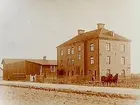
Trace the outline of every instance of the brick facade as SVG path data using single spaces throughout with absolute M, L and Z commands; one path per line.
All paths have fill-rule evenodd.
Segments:
M 78 35 L 66 42 L 62 44 L 57 47 L 57 51 L 58 69 L 57 77 L 62 77 L 66 80 L 78 77 L 84 77 L 89 80 L 91 80 L 91 77 L 94 75 L 97 81 L 99 81 L 101 77 L 101 76 L 105 75 L 108 69 L 112 69 L 110 71 L 110 73 L 114 74 L 117 73 L 121 74 L 120 72 L 123 70 L 125 70 L 125 75 L 130 75 L 131 70 L 130 57 L 130 40 L 119 35 L 115 33 L 104 28 L 104 24 L 98 24 L 98 29 L 88 32 L 84 32 L 84 30 L 82 30 L 79 34 L 79 31 L 78 30 Z M 122 56 L 126 58 L 125 65 L 122 65 L 120 64 L 120 60 Z M 106 43 L 110 43 L 111 47 L 111 51 L 107 52 L 106 49 Z M 111 62 L 108 66 L 106 63 L 106 57 L 109 56 L 111 57 Z M 120 45 L 123 44 L 125 45 L 125 52 L 121 52 L 120 49 Z M 74 48 L 74 55 L 73 52 L 69 54 L 68 48 L 71 52 Z M 81 51 L 78 51 L 78 46 L 82 47 L 81 48 Z M 91 44 L 93 44 L 93 51 L 91 51 Z M 82 59 L 77 59 L 79 58 L 79 53 L 81 58 Z M 117 63 L 115 59 L 116 57 L 117 59 Z M 115 55 L 115 58 L 114 57 L 114 53 Z M 70 59 L 70 63 L 69 61 Z M 74 65 L 73 63 L 74 61 Z

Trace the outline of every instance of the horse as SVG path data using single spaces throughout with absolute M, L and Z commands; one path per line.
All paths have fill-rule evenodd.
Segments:
M 115 85 L 116 87 L 118 83 L 118 72 L 117 75 L 116 73 L 114 77 L 113 75 L 112 81 Z
M 102 75 L 101 80 L 103 87 L 105 83 L 106 83 L 108 87 L 108 83 L 110 86 L 113 78 L 113 76 L 114 75 L 110 74 L 106 77 L 107 76 L 103 76 Z

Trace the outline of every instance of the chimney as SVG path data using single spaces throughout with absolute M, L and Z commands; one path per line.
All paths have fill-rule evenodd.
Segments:
M 43 56 L 43 60 L 46 60 L 46 56 Z
M 85 30 L 79 29 L 78 31 L 78 35 L 85 33 Z
M 104 25 L 106 25 L 102 23 L 98 23 L 97 26 L 98 29 L 103 28 L 104 28 Z
M 114 31 L 110 31 L 111 36 L 114 37 Z

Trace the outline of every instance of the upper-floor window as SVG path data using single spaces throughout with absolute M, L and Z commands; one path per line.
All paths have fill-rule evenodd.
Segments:
M 120 45 L 120 50 L 123 52 L 125 52 L 125 45 L 123 44 Z
M 60 61 L 60 66 L 63 67 L 63 60 Z
M 60 55 L 63 56 L 64 52 L 63 54 L 63 50 L 60 50 Z
M 72 64 L 73 66 L 74 64 L 74 59 L 71 60 Z
M 72 46 L 71 53 L 72 54 L 74 54 L 74 48 Z
M 106 64 L 110 64 L 111 62 L 111 58 L 112 57 L 108 56 L 106 58 Z
M 109 51 L 110 51 L 110 43 L 106 43 L 106 50 Z
M 78 47 L 78 51 L 81 51 L 81 46 L 79 45 Z
M 90 64 L 94 64 L 94 57 L 92 55 L 90 58 Z
M 124 65 L 125 63 L 125 57 L 121 57 L 121 64 Z
M 78 55 L 78 59 L 80 60 L 81 59 L 81 55 L 79 53 Z
M 70 54 L 70 48 L 68 48 L 68 54 Z
M 94 49 L 94 44 L 92 42 L 90 45 L 90 51 L 93 51 Z
M 70 63 L 70 59 L 67 60 L 67 65 L 70 66 L 71 62 Z

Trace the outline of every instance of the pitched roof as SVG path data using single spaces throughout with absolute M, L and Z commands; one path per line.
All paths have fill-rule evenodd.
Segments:
M 57 65 L 57 60 L 49 60 L 37 59 L 33 59 L 31 60 L 25 60 L 27 61 L 39 64 L 44 65 Z
M 35 63 L 42 65 L 57 65 L 57 60 L 50 60 L 36 59 L 3 59 L 1 63 L 3 64 L 3 62 L 6 64 L 15 63 L 16 62 L 27 61 Z
M 127 41 L 132 41 L 116 33 L 115 32 L 113 37 L 111 34 L 112 31 L 110 31 L 104 28 L 100 28 L 100 29 L 93 30 L 88 32 L 82 33 L 84 34 L 77 35 L 71 39 L 65 42 L 58 46 L 57 47 L 70 44 L 80 41 L 82 41 L 94 38 L 104 39 L 111 40 Z
M 2 59 L 1 65 L 2 64 L 4 63 L 7 64 L 18 62 L 25 61 L 25 59 L 13 59 L 9 58 L 6 58 Z

